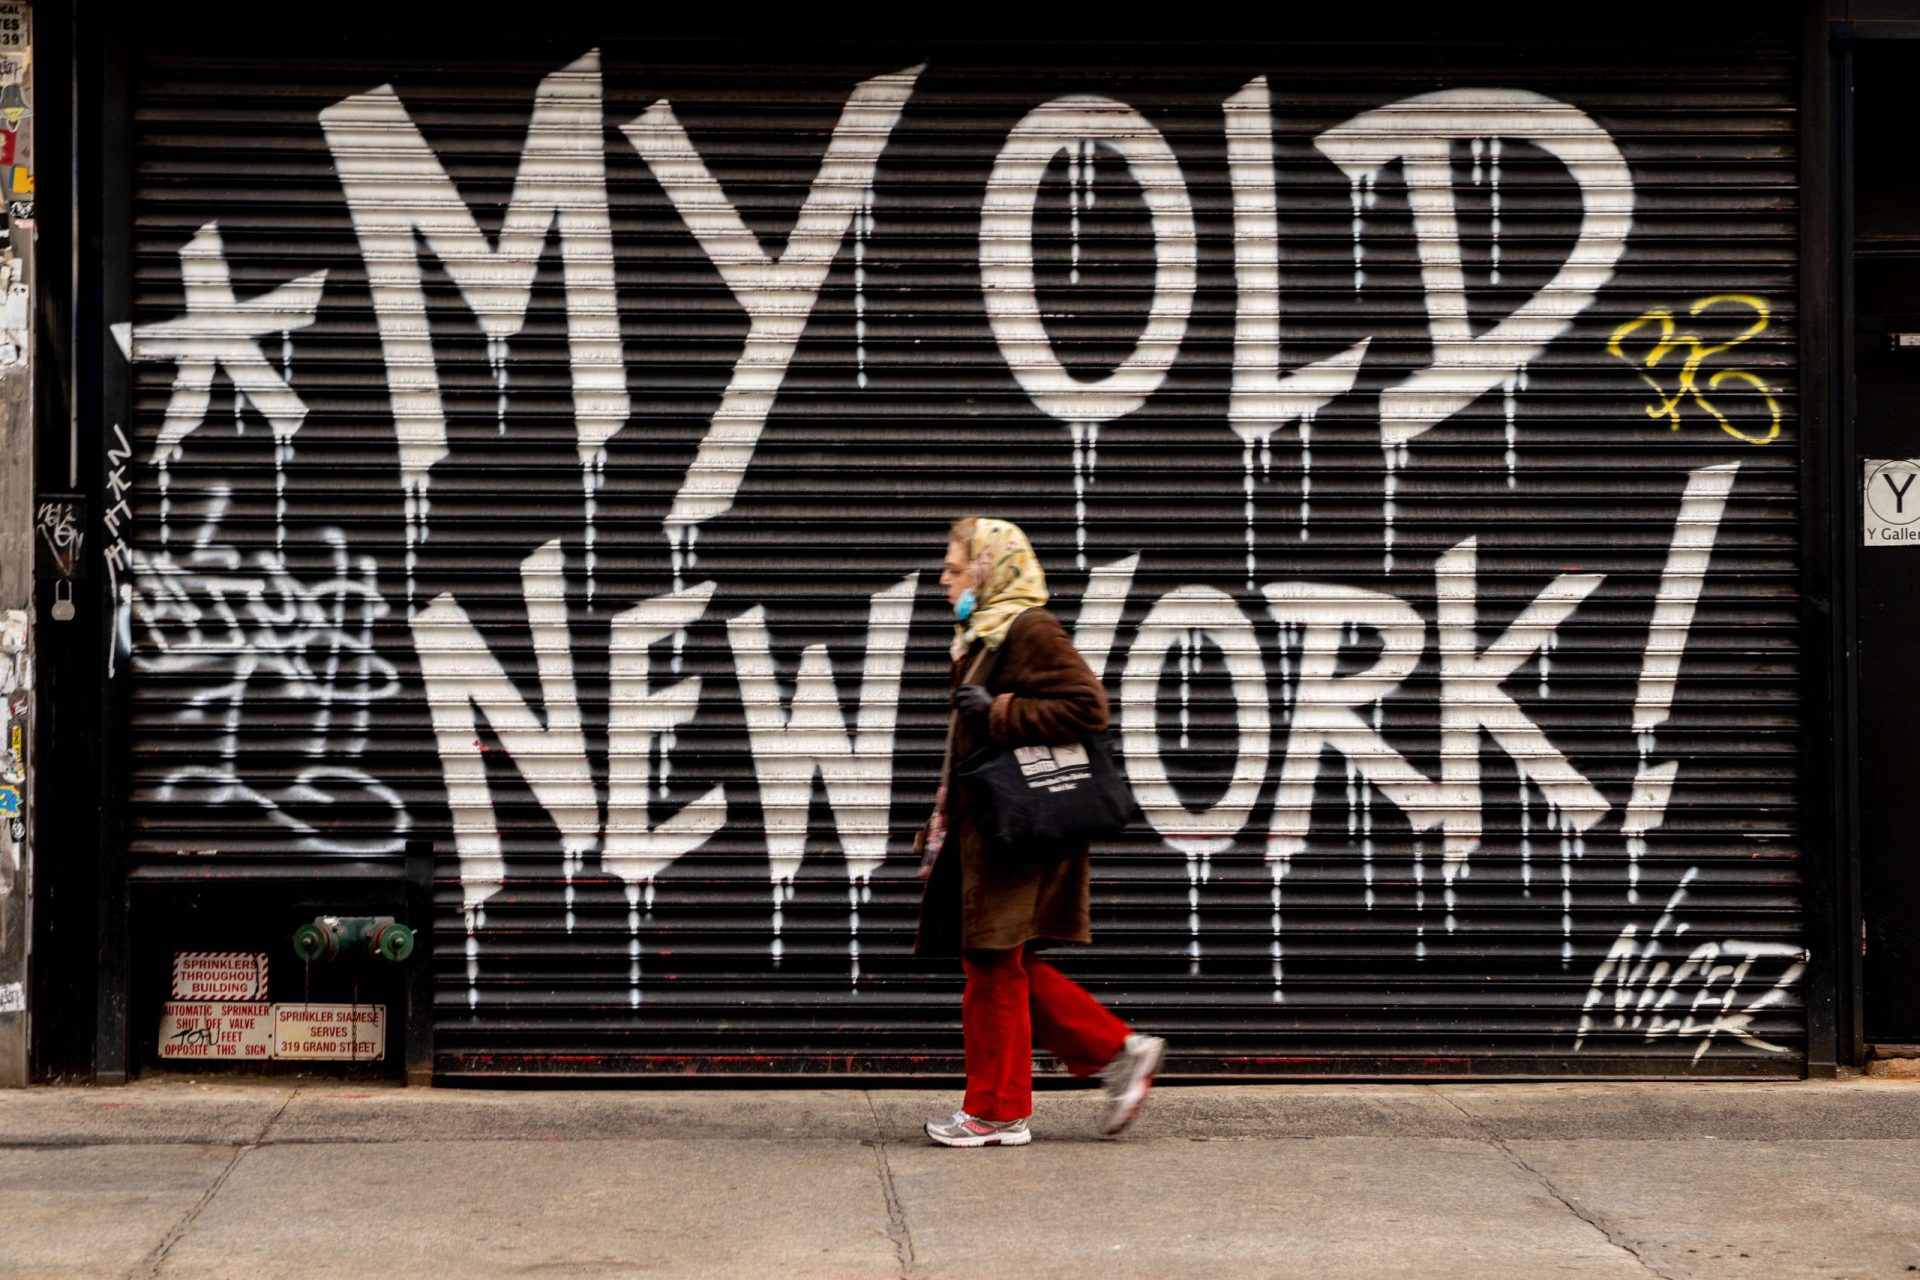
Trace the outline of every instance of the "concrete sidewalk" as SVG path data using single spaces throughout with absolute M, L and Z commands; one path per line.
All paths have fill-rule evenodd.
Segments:
M 1034 1144 L 1026 1149 L 950 1151 L 926 1144 L 920 1121 L 955 1104 L 955 1094 L 922 1090 L 403 1091 L 328 1083 L 146 1083 L 119 1089 L 0 1092 L 0 1276 L 230 1277 L 365 1270 L 417 1277 L 555 1276 L 1146 1277 L 1911 1277 L 1920 1274 L 1920 1083 L 1852 1080 L 1801 1084 L 1412 1085 L 1161 1088 L 1133 1132 L 1118 1143 L 1095 1140 L 1096 1093 L 1040 1093 Z

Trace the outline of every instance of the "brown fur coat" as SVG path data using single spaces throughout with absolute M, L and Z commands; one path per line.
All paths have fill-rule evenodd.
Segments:
M 1090 940 L 1088 848 L 1084 842 L 1054 858 L 1017 860 L 989 849 L 972 821 L 964 785 L 957 782 L 949 789 L 947 838 L 924 889 L 916 948 L 919 954 L 955 954 L 962 950 L 1007 950 L 1038 939 L 1084 943 Z M 991 655 L 981 671 L 995 697 L 985 727 L 994 744 L 1071 743 L 1107 727 L 1108 702 L 1102 683 L 1075 648 L 1060 621 L 1044 609 L 1030 609 L 1014 620 L 996 665 Z M 956 731 L 952 758 L 956 764 L 984 742 L 964 716 Z M 953 667 L 952 685 L 957 688 L 981 653 L 978 644 Z

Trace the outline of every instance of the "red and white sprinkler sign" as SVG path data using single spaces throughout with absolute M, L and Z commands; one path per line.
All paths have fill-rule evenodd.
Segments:
M 263 1001 L 268 998 L 268 954 L 248 952 L 176 952 L 173 959 L 172 994 L 175 1000 L 207 1002 L 240 1002 Z

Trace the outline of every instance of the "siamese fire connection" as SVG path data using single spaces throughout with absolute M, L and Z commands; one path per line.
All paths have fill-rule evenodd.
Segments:
M 330 961 L 338 957 L 343 950 L 363 944 L 369 956 L 394 962 L 404 961 L 412 954 L 415 944 L 414 931 L 390 916 L 363 917 L 321 916 L 294 929 L 292 942 L 295 955 L 305 962 Z

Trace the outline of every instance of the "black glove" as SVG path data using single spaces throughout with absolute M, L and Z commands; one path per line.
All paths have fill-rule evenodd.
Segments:
M 968 683 L 961 686 L 954 692 L 952 702 L 955 709 L 961 714 L 967 716 L 984 716 L 988 714 L 993 702 L 993 696 L 982 684 Z

